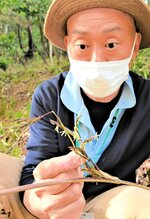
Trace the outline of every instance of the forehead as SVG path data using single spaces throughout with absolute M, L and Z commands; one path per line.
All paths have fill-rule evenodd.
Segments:
M 103 28 L 106 24 L 110 26 L 116 24 L 119 26 L 125 27 L 131 29 L 129 28 L 134 28 L 135 30 L 135 24 L 133 18 L 128 14 L 121 11 L 115 9 L 103 8 L 92 8 L 94 9 L 90 9 L 79 12 L 73 15 L 68 19 L 67 24 L 67 30 L 71 28 L 76 28 L 81 26 L 84 30 L 84 27 L 87 27 L 92 25 L 99 28 L 103 26 Z

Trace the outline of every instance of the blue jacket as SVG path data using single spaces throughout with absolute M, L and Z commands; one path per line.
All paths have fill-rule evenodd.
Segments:
M 134 73 L 130 72 L 133 82 L 137 103 L 133 108 L 126 110 L 118 126 L 114 136 L 109 146 L 102 155 L 97 164 L 100 169 L 120 178 L 121 179 L 135 182 L 135 171 L 145 159 L 149 158 L 150 152 L 150 81 L 146 80 Z M 25 165 L 22 172 L 20 183 L 21 185 L 34 182 L 32 173 L 34 169 L 42 160 L 67 154 L 70 150 L 68 148 L 71 144 L 67 137 L 63 137 L 54 130 L 55 127 L 50 123 L 50 119 L 57 120 L 52 114 L 47 116 L 46 116 L 41 120 L 31 126 L 30 131 L 30 136 L 27 145 L 28 153 L 25 160 Z M 60 98 L 60 94 L 67 73 L 65 72 L 49 80 L 44 82 L 36 89 L 32 100 L 31 117 L 35 117 L 46 114 L 47 112 L 54 111 L 59 116 L 66 127 L 73 129 L 74 123 L 74 114 L 64 106 Z M 86 199 L 92 196 L 95 196 L 111 188 L 116 185 L 101 183 L 97 184 L 93 183 L 85 183 L 84 185 L 83 192 Z

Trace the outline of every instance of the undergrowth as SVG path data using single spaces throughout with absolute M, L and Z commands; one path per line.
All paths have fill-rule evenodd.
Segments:
M 67 71 L 69 67 L 68 59 L 62 58 L 59 64 L 55 58 L 53 60 L 53 65 L 51 65 L 48 60 L 46 65 L 40 58 L 37 57 L 33 60 L 31 60 L 24 66 L 18 63 L 11 65 L 5 70 L 0 69 L 0 125 L 2 120 L 14 120 L 24 118 L 29 118 L 30 106 L 32 95 L 36 87 L 42 82 L 58 74 L 63 71 Z M 142 51 L 141 50 L 136 60 L 132 65 L 132 70 L 137 73 L 141 75 L 145 78 L 150 78 L 150 61 L 149 63 L 150 55 L 150 49 L 146 49 Z M 11 150 L 10 154 L 16 156 L 20 155 L 20 147 L 16 147 Z M 0 152 L 6 153 L 8 150 L 7 146 L 0 141 Z M 0 136 L 2 131 L 0 127 Z
M 6 71 L 0 70 L 0 136 L 2 133 L 2 121 L 6 121 L 8 120 L 12 121 L 17 119 L 28 118 L 30 110 L 30 106 L 32 95 L 35 89 L 39 84 L 45 80 L 49 79 L 55 75 L 59 74 L 59 73 L 68 69 L 68 60 L 63 58 L 60 64 L 54 58 L 52 66 L 50 63 L 45 64 L 41 59 L 32 60 L 24 66 L 20 64 L 15 64 L 10 66 Z M 12 148 L 9 150 L 10 145 L 0 141 L 0 152 L 9 153 L 14 156 L 19 156 L 21 152 L 19 147 L 21 146 Z M 12 134 L 13 136 L 13 129 Z M 10 134 L 11 136 L 11 131 Z

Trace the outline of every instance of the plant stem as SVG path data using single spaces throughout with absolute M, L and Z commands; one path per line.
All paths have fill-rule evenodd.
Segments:
M 5 195 L 11 193 L 19 192 L 32 189 L 45 187 L 58 184 L 65 184 L 70 183 L 85 182 L 106 183 L 110 183 L 120 185 L 125 185 L 134 186 L 145 189 L 150 191 L 150 187 L 146 187 L 142 185 L 131 182 L 125 181 L 118 178 L 115 179 L 117 180 L 113 180 L 104 178 L 96 178 L 91 177 L 87 178 L 81 178 L 65 179 L 61 179 L 57 180 L 53 179 L 49 179 L 41 182 L 36 182 L 32 184 L 22 185 L 24 186 L 19 186 L 8 188 L 0 189 L 0 196 L 3 195 Z

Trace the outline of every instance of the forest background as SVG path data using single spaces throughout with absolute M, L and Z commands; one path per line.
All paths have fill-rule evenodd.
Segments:
M 22 156 L 24 144 L 18 145 L 16 144 L 20 134 L 20 126 L 19 119 L 27 119 L 29 116 L 31 99 L 35 88 L 43 81 L 48 79 L 59 73 L 68 69 L 69 65 L 66 52 L 62 51 L 50 44 L 43 34 L 43 25 L 45 16 L 48 8 L 52 1 L 53 0 L 0 0 L 0 152 L 10 154 L 16 156 Z M 132 66 L 132 70 L 146 78 L 150 78 L 150 49 L 141 50 L 136 60 Z M 150 0 L 145 1 L 150 5 Z

